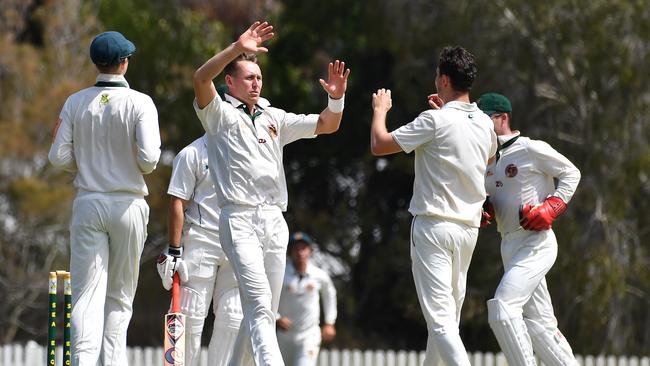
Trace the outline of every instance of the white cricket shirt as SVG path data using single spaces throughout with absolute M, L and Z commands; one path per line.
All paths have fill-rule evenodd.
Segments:
M 185 220 L 206 229 L 218 231 L 219 227 L 219 216 L 220 210 L 217 204 L 215 188 L 209 172 L 207 145 L 207 137 L 204 135 L 181 150 L 174 159 L 172 172 L 167 193 L 187 201 L 185 208 Z
M 324 319 L 325 324 L 335 324 L 337 315 L 336 298 L 336 291 L 330 278 L 323 270 L 311 264 L 307 265 L 306 272 L 302 277 L 296 271 L 290 260 L 287 260 L 282 292 L 278 311 L 281 316 L 289 318 L 293 323 L 292 327 L 289 331 L 294 332 L 298 332 L 306 330 L 310 328 L 319 326 L 320 314 L 320 300 L 322 300 Z
M 560 198 L 566 203 L 570 201 L 576 189 L 581 177 L 579 170 L 566 158 L 545 142 L 520 136 L 518 130 L 515 134 L 506 136 L 499 136 L 499 141 L 501 145 L 507 144 L 512 138 L 518 137 L 512 144 L 500 150 L 500 158 L 489 165 L 486 174 L 486 188 L 496 212 L 497 228 L 502 235 L 521 229 L 519 222 L 519 210 L 522 204 L 528 204 L 535 205 L 542 202 L 550 195 L 554 195 Z M 557 189 L 554 182 L 555 177 L 558 181 Z
M 424 111 L 413 121 L 391 132 L 392 137 L 407 154 L 415 150 L 415 172 L 413 194 L 409 209 L 412 215 L 428 215 L 476 227 L 480 225 L 481 208 L 486 196 L 484 178 L 488 159 L 496 153 L 497 141 L 492 122 L 488 116 L 478 109 L 475 103 L 452 101 L 444 105 L 441 109 Z
M 226 101 L 222 100 L 219 95 L 202 110 L 194 100 L 194 108 L 208 136 L 208 150 L 211 174 L 216 184 L 217 199 L 220 208 L 230 204 L 251 206 L 266 205 L 275 205 L 286 211 L 288 198 L 283 163 L 283 146 L 301 138 L 313 137 L 315 132 L 319 115 L 315 114 L 294 114 L 270 106 L 267 100 L 260 98 L 254 117 L 249 116 L 246 105 L 226 93 Z
M 82 90 L 68 97 L 60 114 L 61 121 L 49 153 L 48 158 L 53 165 L 69 171 L 78 171 L 73 183 L 79 193 L 88 192 L 113 193 L 131 193 L 141 196 L 147 195 L 148 191 L 142 175 L 152 172 L 158 163 L 161 145 L 156 107 L 149 96 L 129 88 L 125 78 L 121 75 L 99 74 L 96 82 L 120 83 L 124 86 L 97 87 L 93 86 Z

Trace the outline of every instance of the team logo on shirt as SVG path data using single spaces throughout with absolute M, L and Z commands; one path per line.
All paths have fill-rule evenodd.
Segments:
M 262 138 L 259 138 L 258 140 L 258 144 L 259 143 L 261 144 L 266 143 L 266 140 Z
M 503 186 L 503 182 L 498 180 L 498 181 L 495 182 L 495 186 L 498 188 L 502 187 Z
M 518 172 L 518 168 L 514 164 L 510 164 L 506 166 L 505 171 L 505 175 L 510 178 L 512 178 L 516 176 Z
M 486 175 L 487 177 L 488 175 L 488 177 L 493 175 L 494 173 L 493 174 L 492 170 L 487 170 Z
M 268 125 L 269 132 L 271 136 L 271 137 L 276 138 L 277 136 L 277 127 L 275 125 L 271 124 Z
M 109 98 L 108 94 L 105 93 L 101 95 L 100 104 L 105 106 L 106 105 L 109 103 Z

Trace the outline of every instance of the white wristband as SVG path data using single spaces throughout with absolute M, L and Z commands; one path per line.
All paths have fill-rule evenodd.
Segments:
M 344 103 L 345 95 L 344 95 L 339 99 L 333 99 L 328 94 L 328 108 L 331 112 L 336 113 L 340 113 L 343 111 L 344 107 Z

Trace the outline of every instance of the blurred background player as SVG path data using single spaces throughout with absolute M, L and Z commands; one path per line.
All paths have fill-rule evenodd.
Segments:
M 441 361 L 446 365 L 471 365 L 459 332 L 460 314 L 465 295 L 467 274 L 478 235 L 482 205 L 486 198 L 484 182 L 488 159 L 495 154 L 497 145 L 492 123 L 468 97 L 477 72 L 474 56 L 462 47 L 446 47 L 441 51 L 436 72 L 435 83 L 437 94 L 429 95 L 429 105 L 433 108 L 423 112 L 413 121 L 388 134 L 386 127 L 386 116 L 392 105 L 390 90 L 380 89 L 372 97 L 373 114 L 371 132 L 371 151 L 375 156 L 415 151 L 415 174 L 413 192 L 409 210 L 413 217 L 411 232 L 411 249 L 412 271 L 419 302 L 429 330 L 424 365 L 438 365 Z
M 557 241 L 551 226 L 554 220 L 566 210 L 566 205 L 572 197 L 580 180 L 580 172 L 570 161 L 546 143 L 521 136 L 519 131 L 511 130 L 512 107 L 510 102 L 505 96 L 495 93 L 486 93 L 479 98 L 478 105 L 493 121 L 500 145 L 495 159 L 489 164 L 486 176 L 486 187 L 496 216 L 497 228 L 502 237 L 501 251 L 504 268 L 504 274 L 493 299 L 487 302 L 490 325 L 510 365 L 536 365 L 533 349 L 546 366 L 578 365 L 569 344 L 558 328 L 545 278 L 556 259 L 558 248 Z M 557 188 L 553 182 L 557 178 Z
M 215 317 L 213 330 L 207 354 L 210 365 L 223 366 L 229 361 L 243 315 L 235 276 L 232 267 L 222 249 L 219 239 L 219 208 L 216 202 L 216 194 L 212 178 L 209 173 L 206 136 L 204 135 L 180 151 L 174 160 L 172 173 L 168 190 L 170 201 L 168 218 L 169 248 L 159 256 L 157 267 L 165 289 L 170 290 L 172 283 L 172 276 L 177 270 L 181 278 L 181 310 L 186 316 L 186 341 L 185 364 L 191 366 L 198 366 L 200 357 L 202 331 L 211 301 Z
M 328 342 L 332 341 L 336 334 L 335 323 L 337 314 L 336 301 L 336 291 L 330 278 L 326 272 L 312 264 L 310 260 L 315 244 L 307 234 L 300 232 L 296 232 L 289 238 L 288 251 L 289 261 L 286 267 L 277 323 L 278 333 L 278 340 L 284 361 L 287 366 L 316 366 L 321 341 Z M 321 310 L 320 303 L 322 299 L 324 320 L 323 325 L 319 327 Z
M 238 280 L 244 317 L 234 348 L 230 365 L 284 365 L 276 334 L 276 317 L 285 269 L 289 231 L 282 213 L 287 210 L 288 198 L 283 163 L 283 147 L 296 140 L 336 132 L 341 122 L 349 72 L 344 63 L 337 61 L 328 65 L 328 80 L 318 80 L 328 96 L 328 106 L 319 114 L 294 114 L 271 106 L 269 102 L 260 98 L 263 83 L 262 74 L 254 53 L 268 51 L 262 44 L 274 36 L 273 27 L 267 23 L 254 22 L 236 41 L 206 61 L 194 74 L 195 110 L 207 134 L 210 172 L 216 184 L 217 201 L 221 209 L 219 229 L 222 246 L 232 265 Z M 223 70 L 229 91 L 224 100 L 218 95 L 213 81 Z
M 65 103 L 55 130 L 49 158 L 53 165 L 77 173 L 73 184 L 78 191 L 73 204 L 70 228 L 70 265 L 72 292 L 71 337 L 72 366 L 128 365 L 126 350 L 126 336 L 132 313 L 132 305 L 138 282 L 140 258 L 147 235 L 149 208 L 144 198 L 149 193 L 142 175 L 154 171 L 160 156 L 160 139 L 157 110 L 151 98 L 130 88 L 124 76 L 128 69 L 130 57 L 137 48 L 119 32 L 106 32 L 95 37 L 90 46 L 90 56 L 99 71 L 95 86 L 80 91 L 70 96 Z

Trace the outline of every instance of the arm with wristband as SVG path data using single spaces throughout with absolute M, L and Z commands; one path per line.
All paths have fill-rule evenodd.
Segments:
M 347 87 L 347 80 L 350 73 L 350 69 L 345 69 L 345 63 L 337 60 L 333 63 L 329 63 L 328 68 L 328 80 L 319 79 L 320 84 L 328 95 L 328 107 L 322 111 L 319 117 L 315 133 L 316 135 L 333 133 L 337 131 L 340 125 L 341 120 L 344 107 L 344 98 Z

